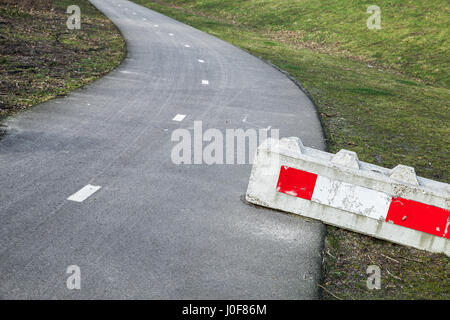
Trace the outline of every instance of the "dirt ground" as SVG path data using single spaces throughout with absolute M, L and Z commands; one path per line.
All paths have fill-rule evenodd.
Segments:
M 81 30 L 68 30 L 66 23 L 69 16 L 66 12 L 67 7 L 65 1 L 55 1 L 51 8 L 43 2 L 37 2 L 33 5 L 19 5 L 7 3 L 3 0 L 0 4 L 0 119 L 16 111 L 67 93 L 92 81 L 113 69 L 122 61 L 125 53 L 125 44 L 119 32 L 112 23 L 85 0 L 78 2 L 82 13 L 81 17 L 82 25 Z

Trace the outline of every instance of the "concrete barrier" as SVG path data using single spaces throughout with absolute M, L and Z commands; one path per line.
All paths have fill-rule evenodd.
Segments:
M 299 138 L 284 138 L 280 140 L 267 139 L 257 149 L 246 195 L 246 201 L 259 205 L 284 211 L 319 220 L 325 223 L 393 242 L 433 252 L 440 252 L 450 256 L 450 185 L 416 176 L 414 168 L 400 165 L 390 169 L 359 161 L 356 153 L 345 150 L 332 154 L 303 146 Z

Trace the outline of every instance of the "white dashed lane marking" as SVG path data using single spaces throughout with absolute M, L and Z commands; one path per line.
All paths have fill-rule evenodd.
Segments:
M 85 200 L 101 188 L 101 186 L 94 186 L 89 184 L 84 187 L 66 199 L 68 200 L 78 202 L 82 202 Z
M 118 71 L 121 73 L 128 74 L 136 74 L 136 75 L 140 73 L 125 70 L 122 71 Z
M 209 85 L 209 81 L 207 80 L 202 80 L 202 84 L 205 85 Z
M 171 120 L 176 121 L 180 122 L 183 121 L 186 116 L 187 115 L 178 114 Z
M 205 61 L 201 59 L 198 59 L 198 62 L 201 63 L 205 63 Z
M 183 46 L 189 48 L 190 46 L 191 45 L 186 44 Z
M 174 36 L 174 34 L 173 33 L 169 33 L 169 36 Z

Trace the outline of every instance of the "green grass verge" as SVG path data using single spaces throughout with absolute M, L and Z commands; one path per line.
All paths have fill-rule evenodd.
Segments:
M 66 0 L 53 0 L 54 10 L 27 10 L 15 5 L 0 3 L 0 119 L 10 115 L 15 112 L 58 96 L 64 95 L 104 75 L 119 65 L 125 56 L 125 42 L 117 28 L 102 14 L 86 0 L 82 0 L 75 2 L 81 8 L 81 30 L 68 30 L 66 24 L 68 16 L 65 9 L 74 2 Z
M 390 168 L 400 163 L 415 167 L 418 175 L 449 183 L 450 173 L 449 151 L 450 139 L 450 92 L 448 88 L 448 44 L 449 32 L 447 27 L 449 9 L 445 0 L 426 2 L 418 0 L 381 0 L 377 2 L 382 11 L 382 30 L 368 30 L 366 26 L 366 9 L 373 2 L 358 0 L 349 1 L 333 0 L 250 0 L 246 1 L 190 0 L 157 1 L 133 0 L 138 3 L 191 25 L 225 40 L 284 69 L 305 86 L 313 98 L 325 127 L 330 152 L 335 152 L 342 148 L 356 151 L 361 160 Z M 449 285 L 450 263 L 447 257 L 396 245 L 329 226 L 325 249 L 324 298 L 375 299 L 450 299 Z M 366 267 L 370 264 L 378 264 L 382 269 L 382 289 L 371 291 L 365 287 Z

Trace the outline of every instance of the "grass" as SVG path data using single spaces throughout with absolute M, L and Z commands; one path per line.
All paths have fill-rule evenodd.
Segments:
M 35 8 L 31 9 L 0 1 L 0 119 L 27 108 L 55 97 L 64 95 L 99 78 L 119 65 L 125 56 L 125 43 L 118 29 L 102 14 L 86 0 L 76 1 L 81 10 L 81 30 L 68 30 L 66 24 L 69 15 L 65 10 L 74 2 L 69 0 L 53 0 L 53 10 Z
M 325 129 L 329 151 L 336 152 L 342 148 L 356 151 L 361 160 L 392 168 L 399 163 L 415 167 L 419 175 L 448 183 L 450 178 L 449 146 L 450 142 L 450 97 L 448 72 L 449 30 L 449 7 L 445 0 L 426 2 L 418 0 L 381 0 L 376 3 L 381 8 L 382 30 L 368 30 L 366 26 L 366 9 L 373 2 L 360 0 L 345 1 L 337 0 L 226 0 L 179 0 L 165 1 L 133 0 L 138 3 L 191 25 L 225 40 L 284 69 L 301 82 L 311 95 L 316 105 Z M 324 298 L 335 299 L 328 291 L 341 298 L 352 299 L 450 299 L 450 262 L 448 257 L 401 246 L 329 226 L 325 247 Z M 370 291 L 365 286 L 366 268 L 370 263 L 382 267 L 382 289 Z
M 215 0 L 198 1 L 188 0 L 175 0 L 173 1 L 154 1 L 161 3 L 167 3 L 214 19 L 220 17 L 222 22 L 227 22 L 234 26 L 258 32 L 265 32 L 267 37 L 288 43 L 314 48 L 324 52 L 357 59 L 385 66 L 432 83 L 449 84 L 448 73 L 448 30 L 444 26 L 450 23 L 450 8 L 445 0 L 433 1 L 433 5 L 417 0 L 381 0 L 376 3 L 381 8 L 382 32 L 369 32 L 366 26 L 366 9 L 374 1 L 353 0 L 349 1 L 333 0 L 293 0 L 289 1 L 271 0 L 253 0 L 249 1 L 233 0 L 229 1 Z M 146 0 L 139 2 L 151 2 Z

